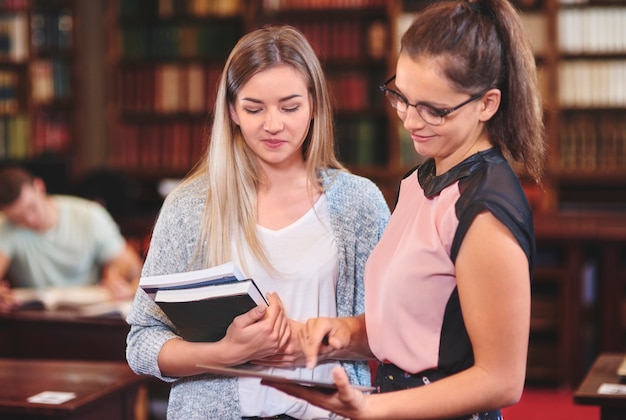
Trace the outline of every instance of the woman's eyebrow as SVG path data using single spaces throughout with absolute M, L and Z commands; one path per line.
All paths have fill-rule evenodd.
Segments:
M 279 98 L 279 102 L 282 102 L 290 100 L 294 98 L 299 98 L 303 97 L 303 95 L 297 94 L 294 94 Z M 263 102 L 264 101 L 254 98 L 248 97 L 244 97 L 240 99 L 243 101 L 249 101 L 255 103 L 262 104 Z

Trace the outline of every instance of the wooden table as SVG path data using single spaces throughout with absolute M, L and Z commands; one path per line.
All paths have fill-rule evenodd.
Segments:
M 1 358 L 0 363 L 0 418 L 23 419 L 87 419 L 92 420 L 135 419 L 136 400 L 139 389 L 145 378 L 137 375 L 123 362 L 100 362 L 88 361 L 7 359 Z M 45 391 L 70 392 L 75 393 L 75 398 L 60 404 L 38 403 L 29 402 L 27 398 Z
M 621 379 L 616 373 L 618 367 L 626 356 L 624 353 L 603 353 L 597 358 L 581 384 L 576 391 L 574 395 L 574 402 L 578 404 L 587 405 L 596 405 L 600 406 L 601 412 L 601 420 L 622 420 L 626 419 L 626 394 L 598 394 L 598 388 L 603 384 L 622 384 Z
M 130 328 L 122 317 L 78 317 L 70 311 L 59 311 L 33 310 L 31 311 L 18 311 L 6 314 L 0 314 L 0 357 L 17 358 L 35 358 L 60 359 L 110 361 L 125 361 L 126 337 Z
M 32 310 L 0 314 L 0 358 L 90 361 L 113 361 L 126 363 L 125 351 L 126 347 L 126 338 L 130 328 L 122 317 L 78 317 L 74 313 L 62 311 Z M 155 378 L 148 378 L 145 384 L 145 396 L 142 400 L 146 412 L 150 410 L 149 401 L 167 401 L 170 385 Z

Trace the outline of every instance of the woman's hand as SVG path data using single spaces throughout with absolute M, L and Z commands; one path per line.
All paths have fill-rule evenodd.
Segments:
M 314 318 L 307 321 L 299 333 L 301 347 L 306 359 L 306 366 L 311 369 L 315 367 L 320 360 L 362 359 L 370 354 L 365 332 L 365 326 L 364 315 L 356 317 L 330 318 Z
M 227 330 L 226 336 L 222 339 L 225 346 L 229 351 L 234 359 L 230 365 L 235 365 L 258 359 L 262 359 L 277 354 L 286 346 L 290 339 L 291 333 L 287 319 L 280 299 L 276 293 L 271 293 L 267 295 L 269 307 L 259 306 L 235 318 Z
M 351 386 L 347 375 L 343 368 L 337 366 L 333 371 L 333 380 L 337 387 L 337 391 L 329 394 L 328 390 L 324 390 L 292 384 L 273 382 L 270 380 L 263 379 L 261 383 L 275 388 L 290 395 L 307 401 L 314 405 L 353 420 L 364 418 L 367 411 L 367 405 L 369 397 Z
M 276 293 L 271 293 L 266 296 L 269 303 L 268 307 L 260 305 L 235 318 L 227 330 L 225 337 L 217 342 L 188 342 L 182 339 L 172 339 L 166 342 L 161 349 L 158 360 L 159 366 L 163 375 L 177 377 L 195 375 L 203 372 L 202 368 L 197 365 L 212 365 L 220 367 L 228 367 L 242 364 L 254 359 L 261 359 L 275 354 L 283 348 L 290 339 L 291 334 L 288 321 L 285 315 L 280 299 Z
M 365 329 L 365 318 L 363 314 L 355 317 L 327 318 L 311 318 L 304 324 L 290 320 L 291 337 L 286 346 L 273 356 L 259 360 L 251 361 L 257 365 L 280 367 L 293 366 L 305 366 L 311 369 L 315 367 L 319 361 L 330 360 L 370 360 L 372 356 L 367 340 Z
M 300 344 L 299 333 L 304 324 L 293 320 L 288 320 L 290 331 L 290 338 L 284 347 L 276 354 L 263 358 L 264 359 L 251 360 L 251 363 L 262 366 L 271 367 L 284 367 L 305 366 L 306 360 Z

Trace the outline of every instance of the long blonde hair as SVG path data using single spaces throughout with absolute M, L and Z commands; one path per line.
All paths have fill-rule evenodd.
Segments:
M 313 106 L 313 119 L 302 149 L 308 181 L 311 188 L 322 190 L 319 170 L 331 168 L 345 170 L 335 156 L 333 116 L 327 85 L 320 63 L 311 46 L 301 32 L 288 25 L 262 27 L 241 38 L 230 53 L 219 82 L 207 152 L 185 181 L 191 182 L 199 177 L 206 177 L 208 187 L 195 259 L 199 259 L 202 266 L 208 267 L 232 260 L 231 241 L 235 241 L 235 248 L 239 255 L 246 244 L 256 259 L 269 270 L 273 270 L 257 234 L 257 192 L 262 174 L 255 155 L 243 139 L 240 129 L 232 120 L 229 113 L 229 106 L 233 104 L 242 86 L 256 74 L 279 64 L 288 64 L 303 75 L 307 83 Z

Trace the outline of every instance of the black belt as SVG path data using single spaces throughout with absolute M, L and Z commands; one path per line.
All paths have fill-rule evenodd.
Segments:
M 290 416 L 286 414 L 279 414 L 279 415 L 264 417 L 255 416 L 251 417 L 242 417 L 242 420 L 257 420 L 272 419 L 293 420 L 298 420 L 294 417 Z

